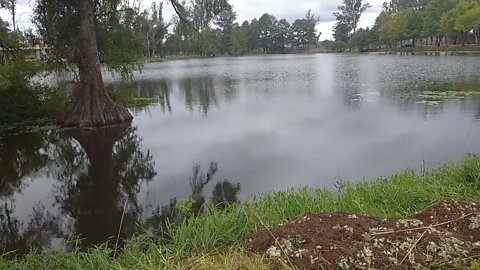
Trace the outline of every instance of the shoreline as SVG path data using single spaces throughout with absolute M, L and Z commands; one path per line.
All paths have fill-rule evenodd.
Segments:
M 338 54 L 357 54 L 368 53 L 391 54 L 397 54 L 402 53 L 415 54 L 438 55 L 480 55 L 480 45 L 470 45 L 460 46 L 452 45 L 450 46 L 420 46 L 404 48 L 394 48 L 372 49 L 362 52 L 357 51 L 349 52 L 342 52 Z M 212 56 L 169 56 L 163 57 L 143 58 L 137 63 L 144 64 L 183 60 L 204 59 L 212 59 L 224 57 L 240 58 L 243 57 L 283 55 L 301 55 L 324 54 L 337 54 L 337 52 L 329 51 L 322 47 L 317 48 L 306 51 L 294 51 L 282 53 L 271 54 L 261 53 L 247 54 L 239 56 L 224 55 Z
M 404 218 L 427 208 L 438 202 L 446 200 L 478 201 L 480 197 L 480 156 L 470 154 L 459 164 L 448 164 L 417 174 L 412 170 L 396 172 L 389 176 L 368 180 L 354 184 L 343 182 L 338 193 L 332 193 L 320 188 L 308 188 L 263 194 L 251 200 L 219 209 L 210 203 L 206 205 L 207 214 L 198 216 L 190 216 L 168 232 L 172 239 L 168 244 L 162 243 L 150 232 L 145 232 L 128 241 L 124 248 L 117 253 L 105 246 L 93 248 L 87 251 L 76 251 L 72 253 L 60 252 L 47 252 L 33 251 L 26 255 L 13 258 L 1 257 L 0 268 L 5 269 L 154 269 L 162 268 L 171 269 L 253 268 L 258 269 L 270 269 L 274 262 L 263 255 L 249 251 L 245 246 L 245 239 L 253 233 L 268 227 L 273 229 L 283 222 L 308 213 L 332 213 L 343 212 L 373 216 L 381 218 Z M 478 259 L 470 261 L 473 266 L 465 265 L 466 269 L 478 269 Z
M 371 52 L 383 54 L 400 54 L 404 53 L 408 54 L 433 55 L 480 55 L 480 45 L 466 45 L 464 46 L 422 46 L 399 48 L 392 48 L 376 49 L 368 50 L 368 52 Z

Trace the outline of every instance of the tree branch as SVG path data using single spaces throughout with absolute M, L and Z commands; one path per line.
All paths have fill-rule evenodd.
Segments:
M 185 8 L 176 0 L 170 0 L 170 2 L 172 5 L 176 13 L 179 17 L 181 21 L 182 21 L 188 25 L 193 28 L 194 31 L 201 35 L 200 31 L 195 27 L 191 21 L 186 18 L 185 14 L 182 14 L 181 10 L 183 10 L 184 12 Z

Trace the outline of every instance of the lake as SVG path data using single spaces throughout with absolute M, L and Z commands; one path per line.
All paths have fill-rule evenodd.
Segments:
M 0 244 L 4 251 L 16 250 L 21 253 L 32 247 L 48 249 L 69 249 L 67 242 L 78 237 L 81 248 L 86 248 L 109 240 L 126 239 L 135 232 L 158 227 L 167 218 L 178 219 L 173 204 L 194 198 L 197 209 L 207 199 L 216 203 L 241 201 L 261 193 L 304 187 L 319 187 L 334 191 L 339 181 L 356 181 L 390 174 L 395 170 L 433 168 L 445 163 L 460 161 L 467 153 L 480 152 L 480 93 L 480 56 L 342 55 L 322 54 L 318 55 L 290 55 L 186 60 L 146 64 L 142 72 L 134 75 L 133 92 L 137 96 L 157 98 L 159 103 L 132 111 L 135 117 L 132 125 L 96 130 L 42 131 L 0 137 Z M 117 85 L 118 79 L 106 73 L 106 82 Z

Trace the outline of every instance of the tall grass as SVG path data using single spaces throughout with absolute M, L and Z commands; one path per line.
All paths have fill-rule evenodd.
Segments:
M 449 199 L 468 200 L 480 200 L 480 157 L 476 155 L 469 155 L 458 165 L 449 164 L 417 175 L 412 169 L 395 173 L 390 176 L 361 182 L 356 184 L 342 183 L 338 193 L 333 193 L 320 189 L 306 189 L 274 192 L 260 196 L 252 201 L 230 206 L 220 210 L 213 205 L 206 205 L 207 210 L 205 215 L 189 217 L 170 231 L 173 240 L 167 244 L 162 244 L 156 239 L 146 233 L 134 237 L 115 258 L 111 257 L 112 252 L 105 246 L 93 248 L 87 252 L 63 253 L 65 252 L 45 253 L 32 251 L 29 255 L 12 259 L 0 258 L 0 268 L 5 269 L 170 269 L 228 269 L 232 268 L 243 269 L 260 269 L 268 267 L 268 262 L 260 256 L 248 253 L 240 247 L 225 247 L 236 242 L 240 246 L 244 238 L 264 225 L 275 226 L 280 222 L 308 212 L 341 211 L 374 215 L 384 217 L 404 217 L 421 210 L 441 200 Z

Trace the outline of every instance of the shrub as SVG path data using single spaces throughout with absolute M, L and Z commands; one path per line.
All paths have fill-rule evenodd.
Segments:
M 461 177 L 466 182 L 480 185 L 480 159 L 475 155 L 471 154 L 466 157 L 462 163 Z
M 40 70 L 40 66 L 35 63 L 25 61 L 22 57 L 18 57 L 10 62 L 0 66 L 0 126 L 10 125 L 10 124 L 35 120 L 41 118 L 50 118 L 54 116 L 57 109 L 61 107 L 65 100 L 66 95 L 66 91 L 61 89 L 55 89 L 33 83 L 31 83 L 31 79 Z

